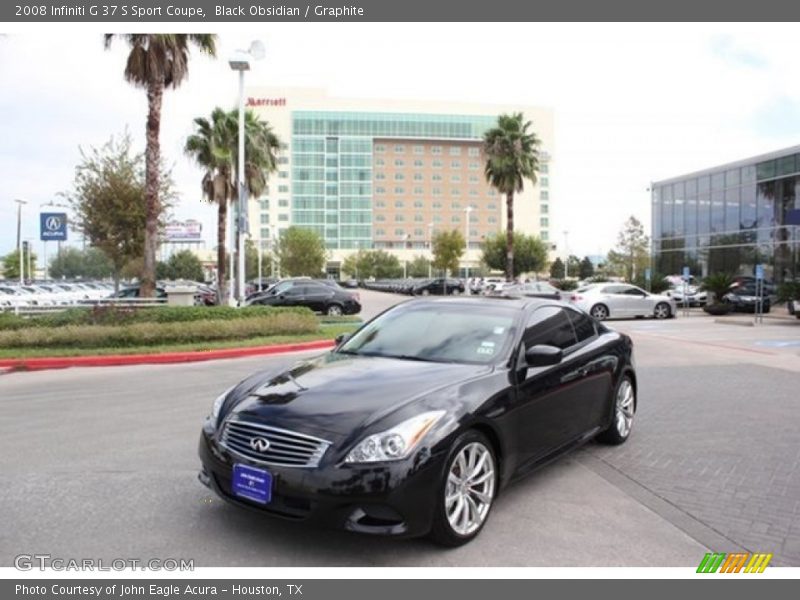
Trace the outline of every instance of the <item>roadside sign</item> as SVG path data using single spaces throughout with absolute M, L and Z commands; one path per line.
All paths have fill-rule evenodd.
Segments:
M 67 213 L 40 213 L 40 240 L 45 242 L 50 241 L 67 241 Z
M 651 281 L 652 273 L 650 268 L 646 268 L 645 271 L 645 280 L 647 281 Z
M 764 278 L 764 265 L 762 264 L 757 264 L 755 268 L 755 276 L 756 280 L 763 280 Z
M 684 266 L 682 272 L 682 277 L 685 281 L 689 281 L 691 276 L 690 271 L 690 267 L 686 266 Z

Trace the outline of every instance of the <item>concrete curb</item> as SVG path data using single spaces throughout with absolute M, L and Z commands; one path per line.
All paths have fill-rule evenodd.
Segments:
M 32 371 L 78 367 L 122 366 L 148 364 L 167 364 L 238 358 L 262 355 L 269 355 L 331 348 L 335 343 L 331 340 L 318 340 L 316 341 L 287 344 L 186 352 L 173 352 L 157 354 L 139 354 L 67 357 L 49 357 L 18 359 L 0 359 L 0 373 L 11 371 Z

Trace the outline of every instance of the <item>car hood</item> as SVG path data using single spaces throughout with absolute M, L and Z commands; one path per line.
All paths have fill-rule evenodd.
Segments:
M 277 374 L 273 373 L 250 379 L 246 390 L 240 390 L 241 398 L 230 411 L 237 416 L 255 418 L 268 424 L 290 430 L 312 434 L 332 433 L 346 437 L 356 429 L 381 418 L 403 405 L 443 388 L 492 372 L 493 366 L 427 362 L 379 357 L 352 356 L 330 353 L 316 359 L 300 363 Z

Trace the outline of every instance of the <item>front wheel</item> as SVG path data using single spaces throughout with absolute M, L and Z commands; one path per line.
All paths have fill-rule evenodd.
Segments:
M 654 317 L 657 319 L 668 319 L 671 315 L 671 310 L 668 304 L 662 302 L 662 303 L 657 304 L 654 310 Z
M 608 309 L 605 305 L 599 304 L 592 307 L 590 311 L 591 316 L 598 320 L 602 321 L 609 317 L 609 313 Z
M 624 375 L 618 385 L 616 390 L 614 402 L 614 413 L 610 426 L 598 436 L 598 440 L 604 443 L 614 445 L 618 445 L 624 443 L 630 435 L 636 408 L 635 390 L 632 381 L 628 375 Z
M 342 307 L 336 304 L 329 305 L 325 313 L 330 316 L 340 316 L 343 314 Z
M 433 525 L 429 536 L 440 545 L 452 547 L 460 546 L 474 539 L 485 525 L 497 491 L 498 475 L 496 459 L 490 443 L 482 433 L 470 430 L 458 437 L 454 443 L 447 459 L 443 480 L 438 488 Z

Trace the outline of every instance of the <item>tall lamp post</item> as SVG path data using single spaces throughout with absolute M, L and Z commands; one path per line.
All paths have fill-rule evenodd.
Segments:
M 433 239 L 433 235 L 434 223 L 432 222 L 428 224 L 428 231 L 429 247 L 430 255 L 428 273 L 428 278 L 431 279 L 432 277 L 433 247 L 432 246 Z
M 564 265 L 565 267 L 565 271 L 564 278 L 567 279 L 569 272 L 568 270 L 569 266 L 569 257 L 568 238 L 568 234 L 569 234 L 568 230 L 564 230 L 563 232 L 565 243 L 565 261 Z
M 26 200 L 18 199 L 13 200 L 18 204 L 17 213 L 17 244 L 19 267 L 19 274 L 20 286 L 24 284 L 24 260 L 22 252 L 21 220 L 22 206 L 28 202 Z
M 245 178 L 245 150 L 244 127 L 245 123 L 244 98 L 244 74 L 250 67 L 251 59 L 259 60 L 265 57 L 265 49 L 263 43 L 257 40 L 252 42 L 248 50 L 237 50 L 229 61 L 230 68 L 239 73 L 238 139 L 238 190 L 237 250 L 238 254 L 237 275 L 237 291 L 236 295 L 240 300 L 244 300 L 245 280 L 245 236 L 247 229 L 247 192 Z
M 472 206 L 467 206 L 465 210 L 466 215 L 465 222 L 465 280 L 469 280 L 469 265 L 468 261 L 469 241 L 470 215 L 473 209 Z M 468 294 L 469 284 L 467 282 L 466 288 Z

